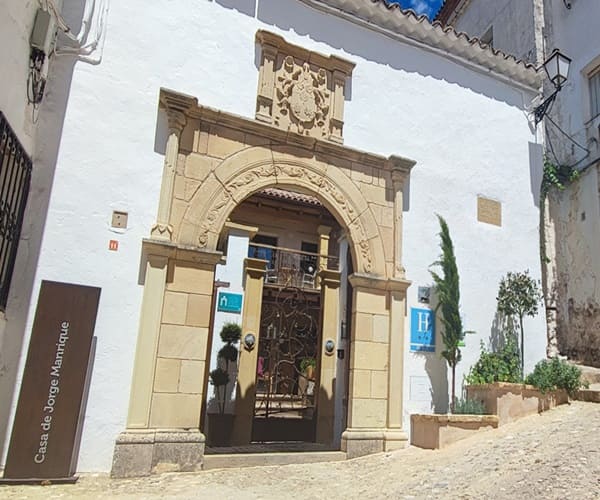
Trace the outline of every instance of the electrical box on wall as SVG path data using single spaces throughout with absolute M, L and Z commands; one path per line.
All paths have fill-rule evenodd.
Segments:
M 49 12 L 39 9 L 38 8 L 30 38 L 30 44 L 33 49 L 39 50 L 48 56 L 51 50 L 51 47 L 54 41 L 56 27 L 53 19 Z
M 112 215 L 112 219 L 111 226 L 114 228 L 124 229 L 127 228 L 128 218 L 128 213 L 120 211 L 113 211 Z

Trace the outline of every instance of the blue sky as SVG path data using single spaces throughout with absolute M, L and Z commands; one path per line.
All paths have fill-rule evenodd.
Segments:
M 397 3 L 401 4 L 402 8 L 406 9 L 410 8 L 419 14 L 425 14 L 431 19 L 434 17 L 444 0 L 388 0 L 393 3 Z

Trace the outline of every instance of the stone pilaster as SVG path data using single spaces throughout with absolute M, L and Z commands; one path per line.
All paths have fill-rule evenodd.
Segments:
M 403 392 L 402 388 L 403 354 L 402 336 L 405 315 L 403 299 L 408 282 L 401 280 L 389 280 L 366 274 L 354 274 L 348 278 L 353 288 L 353 319 L 351 345 L 348 427 L 342 436 L 342 450 L 346 452 L 349 458 L 399 447 L 408 440 L 402 429 L 401 417 Z
M 409 281 L 398 279 L 390 279 L 387 284 L 390 315 L 388 384 L 388 401 L 387 428 L 384 434 L 384 447 L 386 451 L 405 447 L 408 442 L 408 435 L 403 429 L 403 384 L 404 362 L 404 333 L 406 302 L 406 290 L 411 285 Z
M 147 262 L 140 325 L 132 385 L 127 430 L 117 439 L 113 461 L 112 476 L 119 477 L 147 475 L 155 472 L 200 470 L 204 449 L 204 437 L 198 429 L 200 417 L 208 325 L 203 323 L 209 316 L 215 267 L 222 255 L 218 252 L 208 252 L 159 240 L 143 240 L 143 251 Z
M 402 263 L 402 245 L 403 223 L 403 191 L 405 183 L 415 162 L 401 157 L 391 156 L 389 160 L 391 164 L 392 181 L 394 193 L 394 253 L 394 272 L 393 276 L 397 278 L 403 278 L 405 275 L 405 270 Z
M 338 336 L 340 324 L 340 271 L 326 270 L 320 270 L 322 319 L 322 335 L 320 361 L 320 374 L 319 378 L 320 384 L 317 406 L 317 423 L 316 442 L 329 445 L 333 443 L 333 437 L 335 409 L 335 398 L 336 356 L 336 343 Z M 333 350 L 328 351 L 325 346 L 329 340 L 335 344 Z
M 158 211 L 157 220 L 151 231 L 152 238 L 157 239 L 170 241 L 172 238 L 173 229 L 170 223 L 170 217 L 175 181 L 176 169 L 180 137 L 186 122 L 185 115 L 179 111 L 168 109 L 167 113 L 169 125 L 168 136 L 166 147 Z
M 267 42 L 262 45 L 262 61 L 259 74 L 259 85 L 257 95 L 256 113 L 255 118 L 260 121 L 271 124 L 273 120 L 272 113 L 275 85 L 275 70 L 277 54 L 277 47 Z
M 258 259 L 246 258 L 245 263 L 246 281 L 245 288 L 244 305 L 242 317 L 242 349 L 240 353 L 234 425 L 232 440 L 232 445 L 246 445 L 250 443 L 251 439 L 256 391 L 256 377 L 258 354 L 258 346 L 260 338 L 260 325 L 263 287 L 267 261 Z M 252 349 L 245 348 L 244 337 L 252 333 L 255 337 L 255 343 Z

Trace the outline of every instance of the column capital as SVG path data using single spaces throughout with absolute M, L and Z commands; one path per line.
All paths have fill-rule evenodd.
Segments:
M 393 155 L 388 158 L 388 160 L 391 170 L 393 187 L 397 191 L 401 190 L 412 169 L 416 163 L 416 161 L 402 157 Z
M 215 266 L 221 259 L 223 255 L 222 252 L 208 251 L 202 248 L 189 245 L 183 245 L 164 240 L 151 238 L 142 240 L 142 250 L 149 255 L 160 256 L 186 262 L 201 264 L 207 264 Z
M 268 262 L 267 260 L 251 258 L 244 259 L 245 271 L 250 277 L 257 279 L 262 278 L 266 274 L 266 270 Z
M 174 133 L 181 134 L 187 122 L 187 118 L 185 114 L 180 111 L 167 109 L 167 114 L 169 129 L 169 133 Z
M 317 229 L 318 234 L 321 236 L 329 236 L 331 232 L 332 228 L 330 226 L 326 225 L 319 225 Z
M 331 288 L 339 288 L 341 281 L 341 272 L 336 270 L 328 269 L 321 269 L 318 274 L 320 278 L 321 287 L 326 288 L 324 287 Z
M 198 107 L 198 102 L 195 97 L 164 88 L 161 88 L 159 97 L 160 107 L 164 109 L 169 119 L 169 128 L 172 128 L 180 133 L 183 129 L 185 125 L 187 112 Z
M 399 292 L 405 293 L 408 287 L 410 286 L 412 282 L 401 278 L 389 278 L 391 279 L 384 278 L 374 275 L 362 273 L 354 273 L 348 277 L 352 286 L 356 288 L 382 290 L 384 291 Z

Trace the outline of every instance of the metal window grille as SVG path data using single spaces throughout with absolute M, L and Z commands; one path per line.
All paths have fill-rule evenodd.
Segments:
M 595 73 L 592 74 L 589 79 L 590 94 L 591 116 L 593 119 L 600 114 L 600 68 L 598 68 Z
M 2 112 L 0 112 L 0 309 L 5 310 L 16 257 L 25 208 L 29 191 L 32 167 L 32 163 L 11 127 Z

